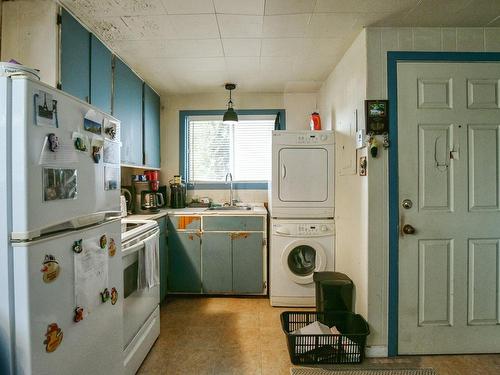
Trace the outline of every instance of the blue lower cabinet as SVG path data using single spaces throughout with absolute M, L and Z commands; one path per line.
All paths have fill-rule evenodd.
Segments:
M 168 268 L 168 290 L 174 292 L 180 292 L 201 293 L 201 235 L 195 232 L 183 232 L 168 229 Z
M 231 243 L 231 237 L 230 233 L 214 233 L 206 232 L 203 234 L 202 247 L 202 280 L 204 293 L 227 293 L 232 291 L 232 266 Z
M 263 233 L 234 233 L 232 236 L 232 257 L 233 293 L 249 293 L 253 294 L 262 293 L 264 288 L 263 281 Z

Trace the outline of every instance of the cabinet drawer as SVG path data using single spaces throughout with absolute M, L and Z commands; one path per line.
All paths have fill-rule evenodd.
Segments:
M 264 231 L 264 221 L 263 217 L 259 216 L 205 216 L 204 219 L 203 229 L 206 231 Z
M 175 216 L 168 216 L 168 222 L 169 230 L 184 230 L 195 231 L 201 229 L 201 216 L 185 215 L 177 215 Z

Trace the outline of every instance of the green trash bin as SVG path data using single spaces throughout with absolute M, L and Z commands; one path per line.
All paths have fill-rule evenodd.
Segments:
M 353 312 L 353 289 L 354 285 L 351 279 L 345 274 L 338 272 L 314 272 L 313 279 L 315 283 L 316 297 L 316 309 L 321 312 L 334 311 L 344 311 Z

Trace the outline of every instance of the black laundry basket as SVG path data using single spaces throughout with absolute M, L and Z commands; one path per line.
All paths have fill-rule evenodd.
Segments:
M 345 311 L 313 312 L 307 312 L 287 311 L 280 314 L 282 328 L 286 336 L 288 349 L 292 364 L 346 364 L 361 363 L 364 358 L 366 339 L 369 332 L 369 326 L 365 319 L 360 315 Z M 341 334 L 309 335 L 303 335 L 293 334 L 293 332 L 314 322 L 318 321 L 330 327 L 335 326 Z

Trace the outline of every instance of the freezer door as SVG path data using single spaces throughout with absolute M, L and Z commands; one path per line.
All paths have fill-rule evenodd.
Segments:
M 38 240 L 31 243 L 12 247 L 14 266 L 16 365 L 16 373 L 23 374 L 51 375 L 58 374 L 114 374 L 118 375 L 123 373 L 123 333 L 122 321 L 123 299 L 123 279 L 119 220 L 85 230 Z M 107 283 L 109 292 L 114 286 L 119 294 L 114 306 L 111 301 L 101 302 L 99 292 L 91 288 L 87 288 L 87 293 L 95 304 L 83 320 L 75 322 L 75 310 L 77 301 L 75 275 L 75 258 L 85 253 L 85 247 L 94 251 L 103 251 L 107 265 Z M 83 252 L 78 254 L 73 251 L 74 242 L 82 240 Z M 93 265 L 89 259 L 78 263 L 88 269 Z M 100 249 L 102 235 L 106 235 L 106 245 Z M 112 238 L 114 242 L 114 253 L 110 247 Z
M 12 80 L 12 173 L 9 178 L 12 185 L 13 217 L 12 239 L 32 239 L 48 232 L 48 228 L 60 226 L 70 223 L 74 227 L 92 224 L 102 219 L 104 213 L 115 212 L 119 214 L 120 208 L 119 192 L 120 180 L 120 164 L 119 123 L 110 116 L 63 92 L 52 88 L 41 83 L 19 78 Z M 94 146 L 98 147 L 97 158 L 92 157 Z M 114 130 L 115 137 L 113 141 L 111 136 L 110 128 Z

